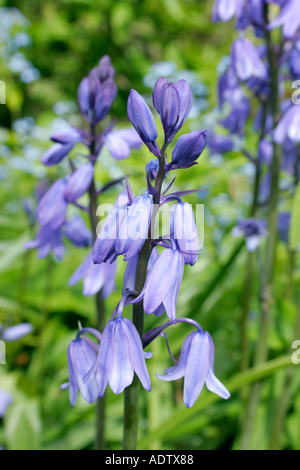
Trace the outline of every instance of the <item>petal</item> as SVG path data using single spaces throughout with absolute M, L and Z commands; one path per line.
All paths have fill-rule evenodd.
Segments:
M 64 194 L 65 197 L 68 202 L 74 202 L 86 192 L 89 188 L 93 179 L 94 173 L 94 165 L 90 162 L 83 165 L 79 168 L 72 174 L 67 183 Z
M 186 370 L 184 382 L 184 402 L 188 408 L 193 406 L 201 391 L 207 378 L 209 365 L 209 358 L 210 344 L 208 336 L 204 333 L 200 333 L 196 332 L 193 337 L 190 348 L 186 366 Z
M 2 337 L 4 341 L 15 341 L 20 339 L 26 335 L 32 332 L 33 328 L 33 326 L 29 323 L 23 323 L 5 329 L 2 334 Z
M 113 327 L 113 334 L 112 338 L 113 342 L 112 346 L 113 350 L 113 361 L 111 367 L 108 372 L 109 376 L 109 384 L 113 392 L 117 394 L 123 392 L 124 389 L 131 384 L 133 379 L 134 373 L 129 351 L 129 348 L 125 333 L 123 330 L 123 320 L 115 320 Z
M 72 286 L 81 280 L 85 275 L 87 271 L 92 264 L 92 258 L 91 251 L 86 258 L 84 260 L 78 267 L 71 277 L 68 284 L 70 286 Z
M 184 272 L 184 259 L 182 254 L 177 251 L 171 250 L 174 251 L 173 255 L 175 267 L 170 265 L 170 269 L 174 269 L 176 276 L 173 277 L 173 281 L 165 295 L 163 301 L 164 306 L 167 314 L 170 319 L 175 320 L 176 318 L 176 313 L 177 299 Z

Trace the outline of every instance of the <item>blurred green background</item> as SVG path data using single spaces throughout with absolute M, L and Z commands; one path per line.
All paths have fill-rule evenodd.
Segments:
M 121 0 L 46 0 L 0 1 L 0 79 L 6 83 L 6 105 L 0 105 L 0 322 L 7 326 L 22 322 L 32 322 L 35 331 L 19 341 L 7 344 L 7 365 L 0 365 L 0 386 L 13 394 L 14 400 L 0 424 L 0 445 L 9 449 L 93 449 L 95 429 L 95 406 L 86 404 L 80 396 L 73 410 L 70 405 L 67 391 L 60 391 L 60 385 L 68 379 L 66 351 L 80 321 L 83 326 L 93 326 L 96 318 L 93 299 L 82 297 L 82 285 L 68 288 L 68 280 L 88 251 L 68 245 L 65 259 L 60 263 L 50 257 L 38 261 L 36 251 L 24 252 L 24 242 L 34 237 L 37 228 L 30 226 L 23 204 L 26 197 L 34 204 L 33 193 L 42 177 L 51 180 L 68 172 L 64 165 L 45 170 L 39 158 L 49 146 L 49 135 L 64 122 L 80 125 L 76 105 L 77 86 L 102 55 L 109 54 L 115 67 L 118 94 L 111 113 L 127 127 L 126 104 L 129 91 L 132 87 L 149 98 L 155 74 L 168 70 L 182 78 L 188 73 L 198 99 L 196 109 L 183 130 L 207 128 L 214 122 L 213 111 L 216 104 L 217 68 L 223 56 L 228 55 L 235 34 L 232 24 L 212 25 L 211 19 L 212 0 L 142 0 L 138 2 Z M 154 376 L 170 365 L 163 338 L 157 340 L 152 348 L 154 356 L 148 363 L 152 384 L 152 393 L 142 393 L 140 429 L 140 449 L 234 449 L 238 444 L 240 420 L 243 409 L 239 388 L 259 377 L 270 376 L 264 383 L 252 446 L 259 449 L 267 448 L 273 407 L 282 391 L 282 369 L 275 367 L 245 378 L 239 375 L 240 347 L 239 327 L 247 251 L 230 233 L 237 219 L 247 216 L 252 173 L 245 158 L 237 152 L 213 160 L 205 150 L 197 166 L 178 175 L 175 186 L 182 189 L 207 188 L 204 194 L 188 197 L 190 203 L 205 203 L 205 247 L 195 267 L 186 267 L 178 304 L 179 315 L 195 318 L 213 337 L 216 349 L 215 373 L 224 382 L 232 385 L 232 398 L 225 402 L 203 390 L 194 408 L 187 410 L 182 402 L 182 382 L 163 383 Z M 282 243 L 278 251 L 276 286 L 276 308 L 269 337 L 270 359 L 283 358 L 283 365 L 287 365 L 286 352 L 289 348 L 295 313 L 294 303 L 284 298 L 288 277 L 286 269 L 288 252 Z M 148 149 L 135 150 L 128 160 L 117 162 L 105 153 L 97 175 L 99 187 L 126 172 L 135 191 L 144 189 L 144 167 L 149 158 Z M 292 398 L 281 439 L 282 448 L 300 449 L 300 397 L 297 393 L 298 379 L 289 390 Z M 108 390 L 107 429 L 108 449 L 120 449 L 122 440 L 122 397 L 114 395 Z M 125 263 L 119 259 L 117 289 L 107 301 L 108 317 L 119 300 Z M 253 347 L 257 337 L 258 300 L 254 297 L 251 303 L 250 335 Z M 171 348 L 177 355 L 187 331 L 180 325 L 170 333 Z M 113 202 L 118 193 L 113 189 L 104 196 L 104 202 Z M 156 325 L 156 320 L 148 316 L 145 327 Z M 254 137 L 249 131 L 248 142 L 251 149 Z

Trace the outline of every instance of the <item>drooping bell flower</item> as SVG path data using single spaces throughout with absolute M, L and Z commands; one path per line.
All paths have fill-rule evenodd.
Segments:
M 183 203 L 179 202 L 173 205 L 170 214 L 170 233 L 175 243 L 178 250 L 182 252 L 184 258 L 185 264 L 194 265 L 198 258 L 198 254 L 200 247 L 192 206 L 187 202 Z
M 39 222 L 41 226 L 49 225 L 52 230 L 56 230 L 65 222 L 67 207 L 67 201 L 64 194 L 67 183 L 67 179 L 58 179 L 47 191 L 39 202 L 37 209 L 37 217 Z
M 83 296 L 92 296 L 101 290 L 103 299 L 107 298 L 115 288 L 116 268 L 117 267 L 116 262 L 109 262 L 98 264 L 94 264 L 92 258 L 92 253 L 90 252 L 83 262 L 78 267 L 69 280 L 69 286 L 72 286 L 83 279 Z
M 142 385 L 147 391 L 151 391 L 150 377 L 146 366 L 142 343 L 139 335 L 133 323 L 129 320 L 121 317 L 116 319 L 110 320 L 103 331 L 94 375 L 97 380 L 99 391 L 99 396 L 102 397 L 108 384 L 116 395 L 120 393 L 131 384 L 135 373 L 141 381 Z
M 126 215 L 123 219 L 118 236 L 116 240 L 115 247 L 116 253 L 119 255 L 124 255 L 124 260 L 127 261 L 137 253 L 144 243 L 148 236 L 148 232 L 151 220 L 153 205 L 153 201 L 151 195 L 139 195 L 134 200 L 130 206 L 128 206 Z
M 67 182 L 64 194 L 65 198 L 68 202 L 74 202 L 84 194 L 89 188 L 93 179 L 94 173 L 94 165 L 90 162 L 84 164 L 75 171 L 70 177 Z
M 294 142 L 300 143 L 300 105 L 296 105 L 292 104 L 283 115 L 278 124 L 274 132 L 274 139 L 276 143 L 281 144 L 286 140 L 284 139 L 290 138 Z
M 298 0 L 286 0 L 286 2 L 282 5 L 281 10 L 279 14 L 276 19 L 272 21 L 269 25 L 269 29 L 273 29 L 282 26 L 283 35 L 285 39 L 291 39 L 297 32 L 300 27 L 300 4 Z
M 239 15 L 243 2 L 243 0 L 215 0 L 212 18 L 213 22 L 219 22 L 217 21 L 226 22 L 230 20 L 234 17 L 234 16 Z
M 97 360 L 98 344 L 83 334 L 84 330 L 79 330 L 75 340 L 72 340 L 68 348 L 67 355 L 69 374 L 69 382 L 68 384 L 70 401 L 72 408 L 75 405 L 77 398 L 78 391 L 80 391 L 85 401 L 86 401 L 90 404 L 97 400 L 98 396 L 98 387 L 97 382 L 94 376 L 86 378 L 87 374 L 94 366 Z M 95 330 L 95 338 L 99 339 L 99 333 Z M 93 330 L 89 328 L 89 333 L 92 333 Z
M 188 168 L 193 165 L 202 153 L 206 145 L 207 139 L 207 133 L 206 129 L 201 131 L 194 131 L 187 134 L 182 135 L 178 140 L 173 150 L 172 155 L 172 161 L 165 166 L 165 170 L 171 170 L 184 168 Z
M 123 204 L 116 204 L 110 212 L 106 218 L 97 237 L 92 250 L 92 258 L 94 263 L 99 264 L 104 262 L 111 261 L 110 262 L 116 259 L 118 255 L 116 252 L 116 242 L 119 238 L 122 225 L 124 220 L 126 220 L 128 212 L 127 203 Z
M 157 158 L 151 160 L 146 164 L 145 168 L 150 180 L 152 181 L 156 179 L 159 167 L 159 162 Z
M 35 239 L 25 243 L 24 245 L 25 249 L 38 249 L 38 258 L 41 259 L 46 257 L 51 251 L 58 260 L 62 260 L 65 253 L 65 249 L 61 234 L 61 227 L 53 230 L 50 224 L 41 225 Z
M 131 123 L 143 141 L 148 147 L 151 153 L 157 156 L 161 155 L 160 154 L 160 150 L 156 141 L 158 134 L 156 125 L 155 120 L 150 109 L 142 97 L 137 91 L 131 89 L 129 96 L 127 106 L 127 111 L 128 117 Z
M 41 162 L 46 166 L 52 166 L 62 161 L 64 157 L 66 157 L 72 149 L 74 145 L 69 143 L 65 144 L 60 143 L 56 143 L 42 155 Z
M 291 214 L 287 212 L 283 212 L 278 214 L 278 219 L 277 226 L 280 239 L 285 243 L 288 244 L 289 238 L 289 234 L 291 218 Z
M 265 236 L 266 238 L 267 232 L 265 226 L 265 222 L 261 220 L 253 218 L 243 220 L 239 221 L 237 226 L 232 230 L 232 235 L 235 237 L 239 237 L 243 236 L 245 239 L 247 249 L 251 252 L 256 250 L 262 241 Z
M 257 50 L 250 40 L 246 38 L 241 37 L 233 42 L 231 53 L 231 58 L 233 67 L 238 78 L 243 82 L 248 80 L 253 77 L 263 79 L 267 78 L 267 71 L 266 67 L 264 63 L 261 59 Z
M 211 392 L 215 393 L 224 399 L 229 399 L 230 393 L 214 374 L 214 346 L 213 341 L 208 332 L 201 331 L 197 331 L 190 334 L 185 340 L 183 344 L 178 364 L 164 371 L 166 375 L 155 374 L 160 379 L 166 381 L 178 380 L 184 376 L 184 383 L 183 398 L 184 402 L 188 408 L 192 407 L 203 389 L 204 383 Z
M 87 227 L 83 219 L 79 216 L 75 216 L 70 219 L 66 221 L 62 231 L 64 235 L 72 242 L 72 244 L 78 247 L 86 247 L 91 245 L 92 241 L 92 233 Z
M 184 271 L 184 265 L 185 263 L 183 255 L 175 249 L 171 248 L 166 248 L 161 254 L 154 263 L 143 288 L 140 294 L 132 303 L 137 303 L 143 299 L 143 306 L 146 314 L 154 313 L 162 304 L 168 316 L 172 320 L 176 320 L 176 309 L 177 299 Z
M 107 147 L 113 158 L 118 160 L 128 158 L 130 154 L 130 150 L 133 148 L 138 148 L 142 145 L 142 141 L 137 133 L 134 129 L 121 129 L 123 130 L 118 130 L 108 133 L 105 138 L 105 143 Z

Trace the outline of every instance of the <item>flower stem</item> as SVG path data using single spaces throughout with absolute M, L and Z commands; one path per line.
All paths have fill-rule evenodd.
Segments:
M 155 183 L 155 187 L 157 194 L 153 199 L 154 207 L 149 232 L 149 236 L 143 245 L 139 257 L 137 266 L 135 284 L 135 292 L 139 295 L 145 283 L 148 263 L 152 249 L 151 240 L 152 242 L 152 234 L 154 234 L 155 218 L 158 211 L 162 186 L 163 181 L 165 174 L 165 151 L 168 144 L 166 140 L 161 150 L 161 157 L 159 157 L 159 168 Z M 138 378 L 135 373 L 132 384 L 124 390 L 124 417 L 123 440 L 123 450 L 135 450 L 137 447 L 138 423 L 139 413 L 139 405 L 140 383 Z M 143 301 L 133 305 L 132 321 L 142 339 L 143 334 L 143 328 L 144 318 Z

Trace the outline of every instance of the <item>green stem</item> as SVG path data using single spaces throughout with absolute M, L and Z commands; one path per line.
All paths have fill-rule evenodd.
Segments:
M 136 273 L 135 288 L 136 294 L 140 293 L 145 283 L 148 263 L 152 248 L 151 243 L 155 225 L 155 218 L 159 209 L 160 196 L 165 172 L 164 168 L 165 164 L 165 152 L 168 144 L 166 141 L 161 150 L 161 157 L 159 157 L 159 168 L 155 184 L 155 188 L 158 194 L 153 199 L 154 206 L 149 231 L 149 236 L 143 245 L 139 256 Z M 123 450 L 135 450 L 137 446 L 139 407 L 140 383 L 138 378 L 135 373 L 132 384 L 124 390 L 124 417 L 123 440 Z M 143 334 L 144 313 L 143 308 L 143 301 L 133 305 L 133 311 L 132 320 L 141 338 Z
M 255 367 L 267 359 L 268 350 L 267 343 L 270 319 L 270 311 L 273 304 L 272 291 L 272 284 L 275 264 L 277 233 L 277 209 L 281 151 L 280 146 L 274 143 L 274 148 L 271 172 L 271 182 L 270 195 L 268 209 L 268 236 L 266 249 L 265 268 L 260 296 L 261 304 L 261 316 L 259 328 L 259 336 L 254 361 Z M 275 53 L 270 33 L 266 28 L 265 35 L 270 70 L 271 84 L 271 110 L 275 126 L 277 122 L 280 109 L 278 77 L 277 59 Z M 241 447 L 244 451 L 249 448 L 260 395 L 261 383 L 256 383 L 252 388 L 248 405 L 244 428 L 241 443 Z M 268 5 L 265 5 L 264 10 L 266 23 L 268 23 Z
M 284 426 L 285 419 L 290 401 L 291 397 L 291 386 L 295 371 L 294 366 L 292 366 L 286 370 L 283 382 L 282 392 L 277 404 L 274 418 L 273 422 L 272 429 L 269 446 L 270 450 L 280 450 L 280 440 Z M 288 298 L 292 298 L 293 294 L 294 286 L 293 277 L 295 258 L 295 252 L 291 250 L 290 255 L 290 272 L 288 289 L 287 294 Z M 294 329 L 293 340 L 299 339 L 300 335 L 300 297 L 299 302 L 297 315 Z

